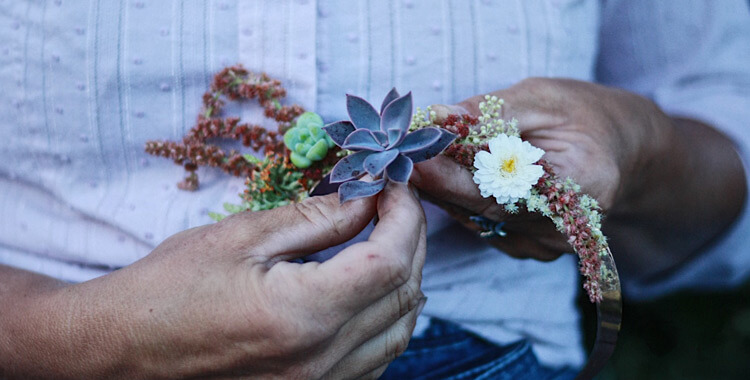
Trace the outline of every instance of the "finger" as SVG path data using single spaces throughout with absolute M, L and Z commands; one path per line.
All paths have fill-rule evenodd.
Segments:
M 319 265 L 312 280 L 323 298 L 322 303 L 337 305 L 342 314 L 347 319 L 403 285 L 411 278 L 416 265 L 421 273 L 425 251 L 425 218 L 421 205 L 413 194 L 402 184 L 390 183 L 378 200 L 378 212 L 380 220 L 367 241 L 350 246 L 331 259 Z
M 360 379 L 364 380 L 373 379 L 379 379 L 387 369 L 390 363 L 382 366 L 371 372 L 360 377 Z
M 532 238 L 522 234 L 516 234 L 512 235 L 509 231 L 506 237 L 494 237 L 487 239 L 490 244 L 512 257 L 520 259 L 533 259 L 541 261 L 554 261 L 566 252 L 565 251 L 553 249 L 540 243 Z
M 522 133 L 533 130 L 565 123 L 564 113 L 559 110 L 564 107 L 565 101 L 560 95 L 560 81 L 547 78 L 528 78 L 508 88 L 492 92 L 488 94 L 504 100 L 499 117 L 509 122 L 513 117 L 519 121 L 518 126 Z M 484 94 L 468 98 L 450 107 L 444 111 L 459 111 L 463 110 L 474 116 L 479 116 L 481 113 L 479 105 L 486 100 Z M 437 107 L 442 113 L 444 108 Z
M 328 195 L 308 198 L 301 202 L 267 211 L 239 213 L 225 220 L 232 226 L 232 232 L 245 237 L 242 242 L 245 248 L 250 244 L 254 249 L 254 255 L 278 261 L 304 256 L 344 242 L 354 237 L 368 224 L 375 214 L 375 198 L 356 199 L 340 205 L 337 194 Z
M 542 261 L 551 261 L 556 259 L 563 254 L 569 252 L 573 251 L 572 247 L 566 242 L 564 237 L 558 232 L 554 228 L 549 221 L 545 220 L 544 223 L 536 222 L 518 222 L 514 221 L 503 226 L 503 230 L 506 232 L 506 236 L 497 236 L 486 238 L 487 242 L 510 256 L 517 258 L 531 258 Z M 550 223 L 549 227 L 546 223 Z
M 325 339 L 329 342 L 328 347 L 320 356 L 326 360 L 319 368 L 329 368 L 358 347 L 389 328 L 410 311 L 416 308 L 423 296 L 420 290 L 421 275 L 426 249 L 426 226 L 422 222 L 418 238 L 417 252 L 412 262 L 411 273 L 407 282 L 380 299 L 371 302 L 362 300 L 370 294 L 372 289 L 357 289 L 356 277 L 353 286 L 338 279 L 349 280 L 349 275 L 336 275 L 333 279 L 316 275 L 322 264 L 316 263 L 308 263 L 297 267 L 297 273 L 305 275 L 304 281 L 286 280 L 292 284 L 304 282 L 304 286 L 294 292 L 298 296 L 291 305 L 299 305 L 312 298 L 316 300 L 306 311 L 304 319 L 323 322 L 324 330 L 334 332 Z M 282 274 L 282 269 L 291 267 L 282 263 L 272 268 L 269 273 Z M 360 307 L 359 302 L 370 302 L 358 311 L 351 311 Z M 387 218 L 382 223 L 389 223 Z
M 482 197 L 470 171 L 446 157 L 440 155 L 432 160 L 416 164 L 414 168 L 414 173 L 411 178 L 411 182 L 423 192 L 434 198 L 449 202 L 468 211 L 470 215 L 481 215 L 494 220 L 502 220 L 505 216 L 504 206 L 498 204 L 493 197 L 489 198 Z
M 407 313 L 387 329 L 353 350 L 334 366 L 324 378 L 339 379 L 369 378 L 373 374 L 377 373 L 378 376 L 384 371 L 388 364 L 405 351 L 415 326 L 417 318 L 424 304 L 424 299 L 417 307 Z
M 507 218 L 502 218 L 508 222 L 502 228 L 508 235 L 485 238 L 487 242 L 511 256 L 518 258 L 532 258 L 542 261 L 552 261 L 564 253 L 573 252 L 573 248 L 557 230 L 551 221 L 542 215 L 525 211 L 520 211 L 514 215 L 506 214 Z M 479 233 L 483 231 L 482 227 L 470 219 L 470 211 L 437 199 L 432 199 L 426 193 L 422 193 L 423 198 L 436 204 L 445 210 L 456 220 L 469 230 Z
M 422 268 L 424 264 L 424 253 L 426 249 L 426 226 L 420 232 L 420 245 L 417 249 L 418 253 L 413 261 L 410 279 L 406 283 L 370 305 L 347 321 L 340 329 L 338 335 L 344 338 L 342 342 L 337 344 L 345 353 L 352 350 L 379 334 L 416 307 L 423 303 L 425 298 L 420 289 L 422 274 Z

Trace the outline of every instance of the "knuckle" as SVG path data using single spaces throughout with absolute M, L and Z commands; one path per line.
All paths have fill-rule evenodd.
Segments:
M 395 257 L 382 257 L 378 269 L 383 272 L 383 278 L 387 279 L 388 283 L 395 287 L 399 287 L 406 283 L 411 278 L 411 267 L 403 255 L 398 255 Z
M 418 295 L 422 296 L 419 287 L 419 283 L 410 281 L 405 284 L 398 289 L 396 293 L 398 299 L 399 307 L 399 316 L 403 316 L 412 310 L 416 305 L 418 301 Z
M 328 231 L 338 237 L 344 233 L 339 226 L 347 222 L 344 220 L 333 219 L 336 217 L 345 218 L 345 216 L 331 213 L 331 208 L 326 198 L 317 197 L 315 198 L 309 198 L 302 202 L 294 203 L 292 207 L 299 216 L 315 227 Z
M 539 77 L 529 77 L 525 78 L 519 82 L 519 85 L 533 90 L 536 89 L 540 90 L 547 87 L 550 83 L 551 79 L 547 78 Z
M 327 216 L 325 212 L 323 212 L 323 206 L 319 203 L 321 202 L 314 199 L 310 199 L 303 202 L 295 203 L 293 205 L 294 210 L 303 218 L 309 222 L 314 224 L 327 223 L 329 222 Z
M 560 79 L 539 77 L 528 77 L 519 82 L 519 87 L 526 91 L 530 95 L 534 96 L 538 100 L 546 99 L 547 101 L 543 103 L 546 109 L 556 109 L 553 106 L 555 101 L 564 100 L 563 94 L 565 93 L 565 88 L 569 88 L 569 82 Z M 553 104 L 547 104 L 551 102 Z
M 483 198 L 482 203 L 478 204 L 476 208 L 479 212 L 477 214 L 490 219 L 497 220 L 501 220 L 500 216 L 507 214 L 504 207 L 493 201 L 488 201 Z
M 395 252 L 388 252 L 390 249 L 386 247 L 376 246 L 371 246 L 364 252 L 367 262 L 367 266 L 373 274 L 373 278 L 377 278 L 383 285 L 387 285 L 394 289 L 399 288 L 410 280 L 411 276 L 411 265 L 406 254 L 399 254 Z
M 210 236 L 206 236 L 207 239 L 212 239 L 216 241 L 233 242 L 240 242 L 245 243 L 250 240 L 254 241 L 258 245 L 266 240 L 266 238 L 272 231 L 268 223 L 263 223 L 263 219 L 267 217 L 267 211 L 263 211 L 253 212 L 245 211 L 230 215 L 216 223 L 209 225 Z

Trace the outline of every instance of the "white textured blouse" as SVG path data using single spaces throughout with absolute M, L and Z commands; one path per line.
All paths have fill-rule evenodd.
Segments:
M 179 140 L 192 127 L 213 72 L 237 62 L 282 80 L 289 92 L 288 101 L 320 113 L 328 122 L 346 118 L 345 93 L 355 94 L 377 103 L 394 86 L 403 92 L 412 91 L 417 106 L 452 102 L 508 86 L 528 76 L 569 77 L 623 87 L 651 97 L 669 112 L 701 119 L 727 131 L 748 163 L 750 107 L 750 18 L 745 0 L 598 1 L 590 0 L 395 0 L 173 1 L 160 0 L 20 1 L 0 0 L 0 124 L 5 140 L 0 146 L 0 263 L 39 272 L 70 281 L 85 281 L 136 261 L 169 236 L 184 229 L 211 222 L 206 213 L 236 200 L 244 181 L 213 170 L 200 169 L 201 189 L 193 193 L 175 188 L 184 171 L 169 161 L 145 154 L 144 142 L 155 139 Z M 423 289 L 429 299 L 422 314 L 448 319 L 500 344 L 528 338 L 541 361 L 549 365 L 580 365 L 583 360 L 575 299 L 579 287 L 575 258 L 571 254 L 551 263 L 511 259 L 453 223 L 441 212 L 428 204 L 428 258 L 424 271 Z M 648 297 L 681 287 L 717 287 L 737 284 L 747 276 L 750 266 L 750 215 L 746 209 L 733 228 L 711 249 L 658 281 L 625 274 L 626 295 Z M 256 122 L 261 116 L 253 104 L 226 109 Z

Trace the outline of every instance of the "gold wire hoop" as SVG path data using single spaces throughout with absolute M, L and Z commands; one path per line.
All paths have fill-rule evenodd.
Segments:
M 622 297 L 619 277 L 611 251 L 608 246 L 601 256 L 602 261 L 600 282 L 602 295 L 602 300 L 596 304 L 597 312 L 597 330 L 595 343 L 585 366 L 577 376 L 575 380 L 589 380 L 594 378 L 604 367 L 615 350 L 622 319 Z

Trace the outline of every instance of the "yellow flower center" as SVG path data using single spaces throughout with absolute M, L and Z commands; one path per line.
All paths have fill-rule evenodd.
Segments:
M 511 156 L 510 158 L 503 160 L 502 164 L 501 165 L 501 169 L 504 173 L 513 174 L 515 173 L 516 169 L 517 158 L 515 156 Z

